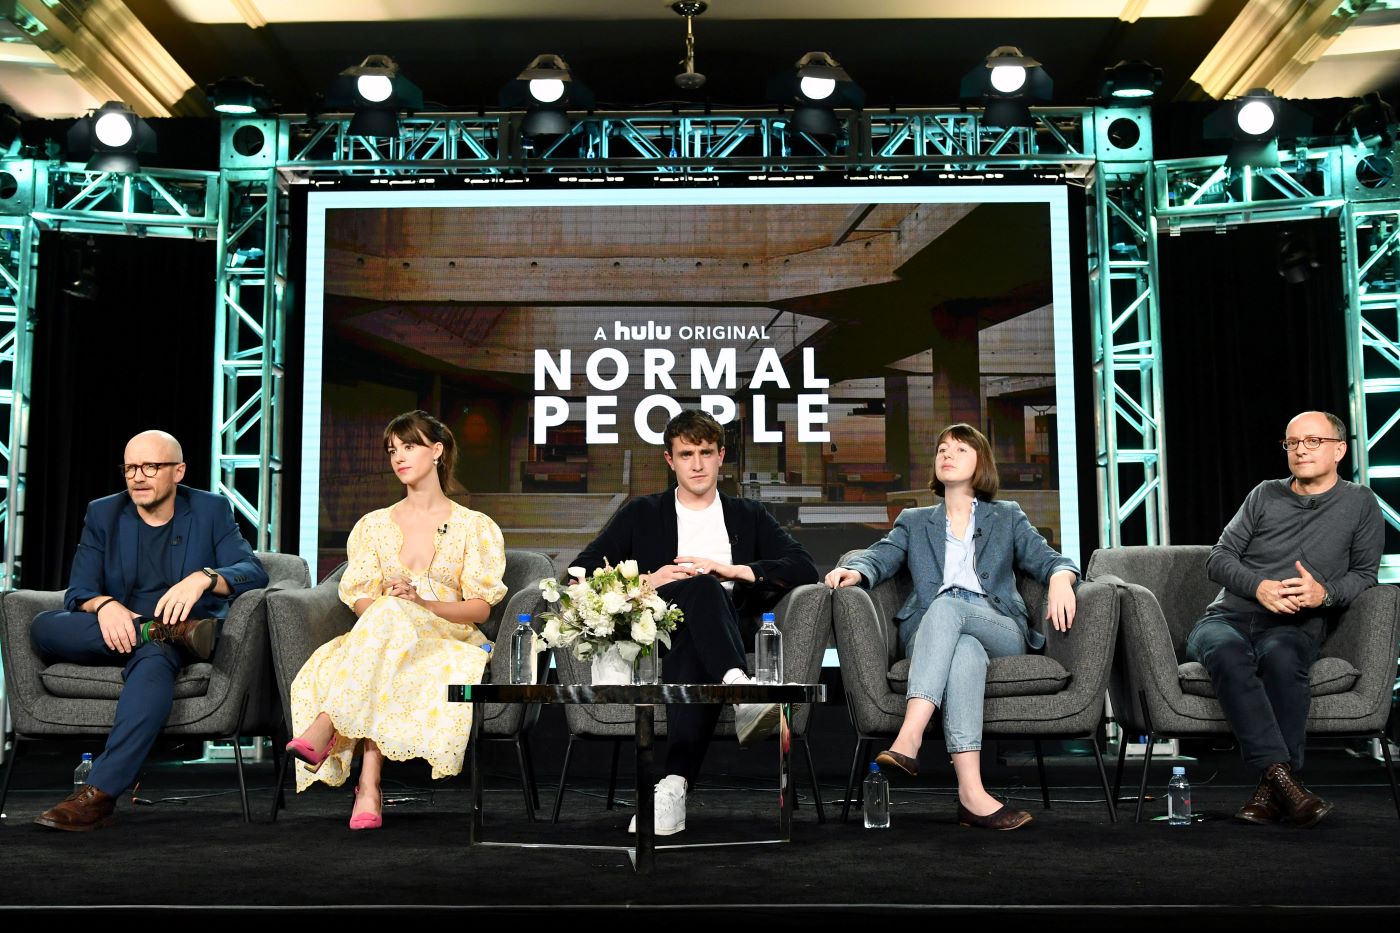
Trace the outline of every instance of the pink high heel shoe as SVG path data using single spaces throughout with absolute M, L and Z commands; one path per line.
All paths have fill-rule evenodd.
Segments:
M 382 817 L 380 813 L 368 812 L 362 812 L 358 813 L 352 812 L 349 822 L 349 828 L 353 831 L 375 829 L 382 828 Z M 354 790 L 355 798 L 358 799 L 358 786 Z M 381 811 L 382 809 L 382 795 L 381 797 Z
M 293 739 L 286 744 L 286 752 L 304 763 L 310 773 L 316 773 L 324 762 L 335 743 L 337 733 L 333 730 L 327 744 L 319 751 L 312 747 L 309 742 L 299 737 Z

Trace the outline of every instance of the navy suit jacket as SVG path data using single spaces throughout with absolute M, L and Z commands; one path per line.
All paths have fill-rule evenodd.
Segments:
M 772 607 L 790 588 L 817 582 L 817 571 L 811 556 L 773 517 L 764 506 L 755 501 L 719 494 L 734 565 L 748 565 L 754 573 L 755 583 L 735 581 L 731 596 L 741 616 L 750 616 Z M 572 563 L 590 572 L 608 562 L 615 566 L 623 560 L 636 559 L 641 573 L 650 573 L 674 561 L 678 554 L 678 532 L 674 489 L 630 500 L 617 512 L 599 536 Z
M 211 588 L 192 608 L 191 617 L 224 617 L 230 600 L 245 591 L 266 586 L 269 578 L 236 525 L 230 503 L 222 496 L 180 485 L 176 490 L 170 552 L 172 579 L 177 581 L 207 566 L 224 577 L 233 592 L 228 598 L 214 594 Z M 81 537 L 73 563 L 64 608 L 77 612 L 83 603 L 97 595 L 109 595 L 127 606 L 135 586 L 138 567 L 138 527 L 142 520 L 126 491 L 92 501 L 87 508 Z

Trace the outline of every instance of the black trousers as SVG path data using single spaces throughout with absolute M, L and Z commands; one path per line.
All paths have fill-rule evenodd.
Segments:
M 677 605 L 684 614 L 684 621 L 673 636 L 671 648 L 663 656 L 663 680 L 667 683 L 720 683 L 725 673 L 732 668 L 748 671 L 739 616 L 730 595 L 713 576 L 699 575 L 664 585 L 656 591 L 664 599 Z M 723 707 L 716 705 L 674 704 L 667 706 L 667 740 L 666 773 L 681 775 L 693 787 Z
M 1239 741 L 1242 758 L 1260 771 L 1275 763 L 1286 762 L 1294 772 L 1303 766 L 1305 730 L 1311 700 L 1310 671 L 1319 649 L 1325 622 L 1320 616 L 1300 620 L 1265 612 L 1241 614 L 1209 613 L 1194 627 L 1187 641 L 1187 656 L 1205 665 L 1223 710 Z

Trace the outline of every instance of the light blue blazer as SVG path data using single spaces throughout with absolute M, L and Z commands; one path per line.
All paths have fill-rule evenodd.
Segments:
M 975 570 L 990 603 L 998 612 L 1021 623 L 1028 645 L 1035 650 L 1044 645 L 1044 636 L 1032 626 L 1028 611 L 1016 587 L 1015 568 L 1046 585 L 1055 572 L 1067 569 L 1081 575 L 1074 563 L 1051 548 L 1014 500 L 978 501 L 973 539 Z M 869 589 L 891 578 L 907 565 L 915 588 L 897 614 L 895 623 L 924 616 L 943 584 L 946 543 L 946 507 L 941 503 L 935 506 L 906 509 L 899 515 L 892 530 L 885 537 L 843 565 L 862 574 L 862 586 Z

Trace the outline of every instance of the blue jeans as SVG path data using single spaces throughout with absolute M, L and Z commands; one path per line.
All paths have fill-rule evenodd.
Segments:
M 1186 644 L 1187 657 L 1205 665 L 1224 713 L 1237 738 L 1244 761 L 1260 771 L 1277 762 L 1286 762 L 1296 772 L 1303 766 L 1305 729 L 1311 700 L 1310 673 L 1320 645 L 1324 624 L 1320 616 L 1300 620 L 1264 612 L 1237 614 L 1218 612 L 1207 614 L 1192 630 Z
M 1020 623 L 993 610 L 982 595 L 954 588 L 939 595 L 920 619 L 907 619 L 901 624 L 900 635 L 911 664 L 906 697 L 926 699 L 942 710 L 945 741 L 949 754 L 981 749 L 986 671 L 990 658 L 1019 655 L 1025 653 L 1025 634 Z

